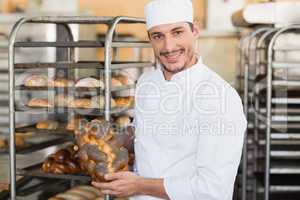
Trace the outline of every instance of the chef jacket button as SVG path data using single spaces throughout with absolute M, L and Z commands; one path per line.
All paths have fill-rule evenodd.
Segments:
M 138 141 L 138 139 L 135 138 L 134 141 L 136 144 Z

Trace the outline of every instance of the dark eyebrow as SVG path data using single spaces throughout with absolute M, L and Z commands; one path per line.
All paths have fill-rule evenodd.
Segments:
M 176 28 L 171 29 L 171 33 L 172 32 L 178 31 L 183 29 L 185 27 L 180 26 L 178 27 L 174 27 Z M 156 35 L 160 35 L 164 33 L 158 32 L 152 32 L 154 33 L 150 33 L 150 36 Z
M 163 33 L 159 32 L 154 32 L 149 34 L 152 36 L 155 35 L 161 35 Z
M 171 30 L 171 32 L 178 31 L 184 28 L 185 27 L 179 26 L 181 27 L 176 27 Z

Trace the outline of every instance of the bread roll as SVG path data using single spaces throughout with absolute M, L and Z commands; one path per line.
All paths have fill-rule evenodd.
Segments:
M 45 75 L 40 74 L 38 75 L 32 75 L 26 78 L 24 82 L 24 85 L 28 87 L 47 87 L 48 83 L 48 77 Z
M 92 98 L 92 102 L 93 108 L 97 108 L 104 109 L 105 103 L 105 97 L 103 96 L 97 96 Z M 116 103 L 114 99 L 112 97 L 111 100 L 111 106 L 112 108 L 116 107 Z
M 79 165 L 77 161 L 77 155 L 75 149 L 74 151 L 74 146 L 70 146 L 68 147 L 60 150 L 55 153 L 51 154 L 44 162 L 42 166 L 42 170 L 47 173 L 64 174 L 73 174 L 78 173 L 81 171 Z
M 119 80 L 113 77 L 111 79 L 111 86 L 114 87 L 119 87 L 123 86 L 122 82 Z
M 103 96 L 96 96 L 91 98 L 86 98 L 76 99 L 72 100 L 69 104 L 69 107 L 74 108 L 94 109 L 104 109 L 104 107 L 105 101 Z M 111 107 L 116 107 L 116 101 L 115 103 L 114 99 L 111 99 Z
M 120 81 L 122 85 L 126 86 L 127 85 L 133 85 L 134 83 L 134 81 L 126 75 L 122 74 L 117 74 L 119 75 L 115 75 L 114 78 Z
M 133 106 L 134 102 L 134 97 L 132 96 L 128 96 L 130 97 L 119 97 L 115 98 L 116 106 L 119 107 L 129 107 Z
M 130 118 L 128 116 L 124 115 L 125 116 L 120 116 L 116 118 L 114 122 L 115 122 L 118 126 L 123 128 L 128 126 L 130 123 Z
M 93 108 L 92 100 L 88 98 L 82 98 L 80 99 L 75 99 L 70 102 L 69 107 L 74 108 L 83 108 L 87 109 L 89 108 Z
M 74 189 L 69 190 L 65 193 L 76 194 L 78 194 L 86 198 L 87 199 L 93 199 L 97 197 L 98 196 L 94 193 L 83 189 L 78 188 L 74 188 Z
M 54 99 L 54 104 L 59 107 L 68 107 L 68 106 L 74 99 L 74 97 L 66 94 L 59 94 L 55 96 Z
M 27 106 L 32 107 L 38 107 L 42 108 L 46 107 L 50 108 L 48 107 L 54 107 L 53 103 L 49 102 L 48 99 L 34 98 L 32 99 L 28 102 Z
M 17 148 L 20 148 L 25 146 L 25 141 L 24 137 L 19 135 L 15 135 L 15 144 Z
M 56 130 L 58 127 L 59 123 L 57 121 L 45 120 L 46 121 L 41 121 L 36 124 L 36 128 L 39 129 L 54 130 Z
M 56 197 L 51 197 L 47 200 L 66 200 L 64 198 Z
M 0 138 L 0 149 L 4 149 L 7 148 L 8 144 L 7 146 L 7 142 L 5 138 Z
M 73 80 L 69 80 L 64 78 L 56 78 L 55 80 L 49 81 L 49 85 L 47 86 L 52 87 L 72 87 L 74 86 L 74 82 Z
M 96 196 L 102 196 L 103 195 L 100 190 L 92 186 L 84 185 L 80 185 L 82 186 L 78 186 L 74 187 L 74 189 L 78 189 L 76 188 L 81 189 L 87 191 L 93 192 Z
M 76 87 L 80 87 L 95 88 L 104 88 L 104 84 L 103 81 L 90 77 L 86 77 L 88 78 L 83 78 L 77 81 L 76 85 L 74 86 Z
M 78 194 L 62 193 L 59 194 L 55 196 L 61 198 L 62 198 L 66 200 L 90 200 L 88 199 L 87 199 L 84 197 Z

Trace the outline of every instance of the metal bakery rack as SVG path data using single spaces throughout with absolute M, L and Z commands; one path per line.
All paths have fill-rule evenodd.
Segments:
M 9 92 L 10 96 L 9 100 L 10 134 L 10 181 L 11 199 L 15 200 L 17 195 L 16 188 L 16 175 L 34 177 L 55 178 L 69 180 L 89 180 L 89 177 L 82 175 L 57 175 L 44 173 L 40 169 L 40 165 L 36 165 L 21 169 L 16 169 L 15 131 L 17 130 L 15 122 L 15 117 L 18 112 L 34 114 L 37 113 L 53 113 L 58 117 L 65 117 L 69 114 L 104 116 L 106 121 L 110 121 L 113 115 L 118 115 L 132 109 L 132 107 L 124 108 L 111 108 L 111 99 L 113 92 L 131 89 L 136 85 L 113 88 L 111 81 L 113 71 L 134 68 L 142 70 L 146 68 L 155 66 L 152 61 L 142 62 L 120 61 L 114 60 L 113 52 L 121 48 L 150 48 L 149 41 L 118 41 L 116 38 L 118 32 L 117 29 L 120 24 L 131 26 L 131 24 L 145 24 L 144 19 L 120 16 L 118 17 L 74 17 L 68 16 L 64 17 L 48 16 L 43 17 L 21 18 L 14 26 L 10 35 L 9 48 Z M 33 88 L 15 85 L 15 74 L 18 70 L 25 72 L 33 69 L 52 69 L 56 75 L 63 72 L 69 78 L 74 78 L 74 69 L 96 69 L 100 76 L 104 73 L 104 89 L 99 88 L 92 90 L 100 94 L 104 94 L 104 109 L 100 107 L 89 112 L 84 109 L 76 109 L 56 107 L 52 108 L 26 108 L 16 105 L 15 97 L 16 91 L 53 91 L 57 94 L 62 89 L 47 87 Z M 17 36 L 25 24 L 54 24 L 56 27 L 57 37 L 55 41 L 19 41 Z M 19 48 L 24 48 L 28 49 L 35 48 L 54 48 L 56 51 L 56 61 L 44 63 L 30 62 L 16 63 L 15 52 Z M 70 26 L 74 24 L 79 25 L 103 25 L 107 27 L 104 41 L 98 41 L 94 40 L 74 41 Z M 75 55 L 77 49 L 88 49 L 86 48 L 104 49 L 104 61 L 78 61 Z M 74 88 L 63 88 L 69 91 L 78 90 Z M 107 196 L 104 198 L 108 199 L 111 197 Z
M 0 129 L 1 133 L 7 132 L 8 122 L 8 85 L 7 83 L 8 79 L 8 66 L 7 62 L 8 56 L 8 36 L 4 33 L 0 33 Z
M 299 74 L 300 70 L 300 25 L 291 25 L 282 28 L 266 27 L 256 29 L 244 37 L 241 41 L 242 46 L 246 46 L 247 51 L 241 51 L 242 55 L 246 55 L 240 64 L 243 71 L 244 79 L 244 100 L 245 112 L 248 119 L 247 140 L 244 150 L 243 168 L 242 172 L 243 176 L 242 199 L 262 199 L 266 200 L 273 199 L 299 199 L 300 187 L 299 177 L 300 173 L 299 168 L 300 148 L 299 150 L 300 138 L 300 104 L 299 100 L 300 78 Z M 252 191 L 252 196 L 247 193 L 249 187 Z

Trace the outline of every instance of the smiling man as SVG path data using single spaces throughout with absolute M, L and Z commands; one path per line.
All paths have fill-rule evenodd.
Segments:
M 148 33 L 157 61 L 157 69 L 143 74 L 138 81 L 135 97 L 135 118 L 134 127 L 135 139 L 134 143 L 136 172 L 120 172 L 106 175 L 107 183 L 92 183 L 104 193 L 120 197 L 129 197 L 133 200 L 156 200 L 160 199 L 183 200 L 232 200 L 234 183 L 241 156 L 246 123 L 240 98 L 234 89 L 213 71 L 203 64 L 201 58 L 195 53 L 195 44 L 200 31 L 193 23 L 193 7 L 190 0 L 152 0 L 145 9 Z

